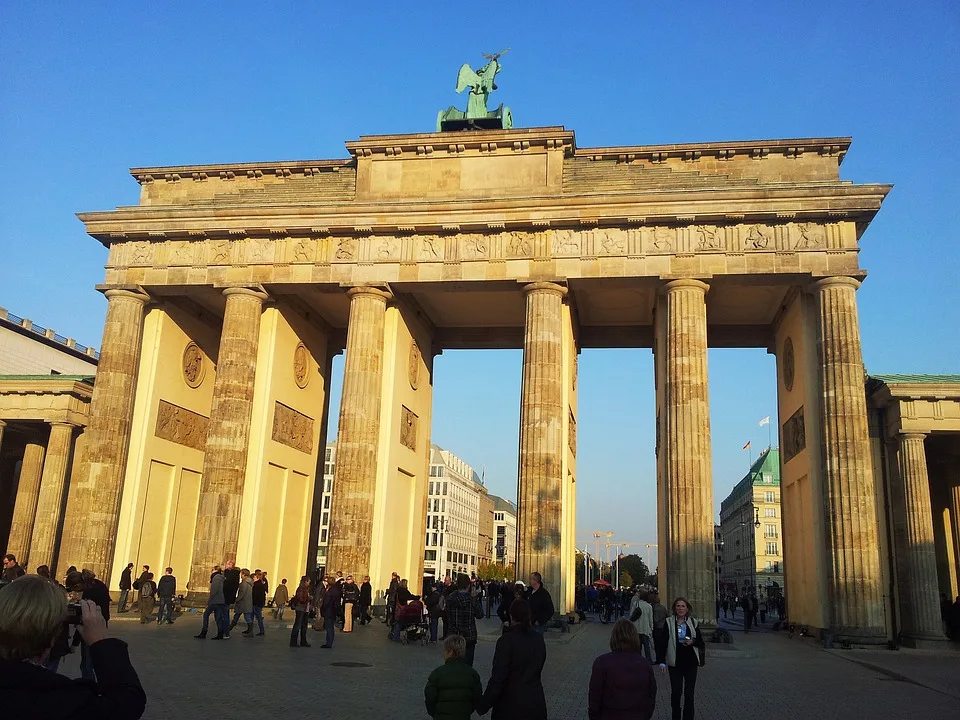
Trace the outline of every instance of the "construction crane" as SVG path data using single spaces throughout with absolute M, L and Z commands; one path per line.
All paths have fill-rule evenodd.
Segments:
M 594 558 L 598 563 L 598 570 L 600 571 L 600 575 L 602 578 L 602 566 L 600 566 L 600 538 L 604 536 L 607 540 L 615 534 L 609 531 L 592 531 L 590 534 L 595 538 L 595 553 Z

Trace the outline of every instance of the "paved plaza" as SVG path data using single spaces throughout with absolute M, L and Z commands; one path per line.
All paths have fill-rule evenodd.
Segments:
M 228 641 L 194 640 L 200 620 L 189 614 L 172 626 L 141 625 L 128 617 L 111 623 L 112 632 L 126 641 L 149 698 L 145 718 L 191 718 L 228 716 L 233 720 L 286 716 L 298 713 L 347 715 L 355 720 L 425 717 L 422 689 L 430 670 L 441 662 L 439 646 L 403 646 L 387 641 L 385 625 L 376 623 L 348 635 L 338 634 L 333 651 L 321 649 L 323 635 L 310 631 L 311 648 L 289 648 L 289 630 L 273 622 L 263 638 L 243 638 L 237 630 Z M 736 650 L 720 650 L 708 645 L 708 659 L 698 681 L 698 718 L 741 720 L 783 718 L 874 718 L 921 717 L 925 720 L 955 720 L 960 714 L 960 653 L 925 653 L 917 651 L 823 651 L 811 640 L 764 631 L 749 634 L 735 633 Z M 587 685 L 593 659 L 607 649 L 610 627 L 592 621 L 569 635 L 548 634 L 548 659 L 543 676 L 551 720 L 587 717 Z M 476 654 L 476 666 L 485 684 L 489 677 L 498 623 L 486 620 Z M 669 682 L 658 673 L 659 693 L 655 718 L 669 719 Z M 79 654 L 68 657 L 61 671 L 70 676 L 79 675 Z M 342 667 L 333 663 L 366 663 L 371 667 Z

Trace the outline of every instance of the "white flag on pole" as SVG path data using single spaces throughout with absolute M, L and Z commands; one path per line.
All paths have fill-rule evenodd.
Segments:
M 769 425 L 771 420 L 770 416 L 768 416 L 764 418 L 759 422 L 759 426 Z

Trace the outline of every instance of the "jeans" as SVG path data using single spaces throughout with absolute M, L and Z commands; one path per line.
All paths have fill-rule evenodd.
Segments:
M 640 634 L 639 637 L 641 645 L 642 651 L 646 657 L 649 662 L 653 663 L 653 659 L 651 649 L 651 641 L 650 636 L 644 634 Z
M 254 605 L 253 610 L 250 616 L 252 618 L 250 622 L 256 621 L 258 627 L 259 633 L 264 634 L 263 613 L 263 608 L 258 606 Z
M 332 617 L 327 617 L 325 620 L 325 628 L 326 636 L 325 645 L 332 648 L 334 643 L 336 618 Z
M 127 611 L 126 605 L 129 594 L 129 588 L 121 590 L 118 602 L 118 613 L 122 613 Z
M 279 604 L 276 608 L 276 619 L 281 620 L 283 619 L 283 615 L 286 608 L 286 604 Z
M 159 600 L 159 606 L 157 618 L 157 623 L 160 624 L 166 617 L 166 621 L 171 624 L 173 623 L 173 598 L 167 598 L 161 597 Z
M 393 630 L 391 634 L 391 640 L 395 641 L 399 641 L 402 629 L 402 624 L 398 621 L 393 622 Z
M 533 624 L 533 629 L 538 633 L 542 635 L 546 633 L 547 629 L 546 625 L 538 623 Z
M 205 635 L 208 630 L 209 615 L 213 615 L 218 634 L 226 634 L 228 630 L 229 620 L 229 616 L 226 604 L 213 604 L 206 607 L 203 616 L 203 621 L 201 633 Z
M 670 674 L 670 706 L 673 710 L 673 720 L 693 720 L 693 693 L 697 686 L 697 665 L 691 665 L 687 667 L 672 667 L 667 669 Z M 683 715 L 680 714 L 680 699 L 683 695 Z
M 430 638 L 432 642 L 437 642 L 438 636 L 438 625 L 439 617 L 430 617 L 429 621 L 430 627 Z
M 299 635 L 299 645 L 306 645 L 307 639 L 308 616 L 306 610 L 296 610 L 296 618 L 291 632 L 290 641 L 290 645 L 294 647 L 298 645 L 298 633 Z

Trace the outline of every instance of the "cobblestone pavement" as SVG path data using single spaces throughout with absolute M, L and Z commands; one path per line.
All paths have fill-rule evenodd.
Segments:
M 354 718 L 385 720 L 424 717 L 422 688 L 428 673 L 441 662 L 438 646 L 402 646 L 388 641 L 384 624 L 357 628 L 353 634 L 338 633 L 333 651 L 321 649 L 322 634 L 310 631 L 311 648 L 289 648 L 289 629 L 271 622 L 266 637 L 244 638 L 237 631 L 228 641 L 195 640 L 200 625 L 196 616 L 185 616 L 172 626 L 141 625 L 125 619 L 111 623 L 111 632 L 130 643 L 131 655 L 148 695 L 146 718 L 191 718 L 228 716 L 233 720 L 282 716 L 287 713 L 348 713 Z M 936 688 L 894 678 L 890 673 L 858 664 L 842 654 L 822 651 L 809 639 L 789 639 L 782 633 L 761 632 L 748 635 L 734 632 L 736 649 L 710 653 L 698 679 L 697 718 L 727 720 L 810 718 L 829 719 L 922 717 L 926 720 L 955 720 L 960 714 L 960 700 Z M 587 717 L 587 685 L 593 658 L 607 650 L 610 627 L 590 622 L 571 635 L 548 634 L 548 661 L 543 674 L 551 720 Z M 487 620 L 477 649 L 475 665 L 485 683 L 489 676 L 498 625 Z M 670 719 L 669 681 L 658 673 L 659 693 L 656 718 Z M 60 671 L 69 676 L 79 676 L 79 654 L 68 656 Z M 941 668 L 938 680 L 960 677 L 960 662 Z M 866 650 L 896 668 L 900 654 Z M 338 667 L 337 662 L 369 663 L 373 667 Z

